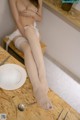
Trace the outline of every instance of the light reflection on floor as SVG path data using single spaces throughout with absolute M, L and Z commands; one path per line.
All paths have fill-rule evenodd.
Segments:
M 44 56 L 44 61 L 46 69 L 48 84 L 50 88 L 62 98 L 76 110 L 80 113 L 80 84 L 79 84 L 68 75 L 57 66 Z

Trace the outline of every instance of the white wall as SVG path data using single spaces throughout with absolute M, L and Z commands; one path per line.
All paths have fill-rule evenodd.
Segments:
M 14 24 L 13 19 L 10 12 L 9 7 L 8 0 L 0 0 L 0 44 L 2 39 L 5 35 L 6 35 L 12 32 L 14 27 Z
M 73 73 L 79 77 L 80 79 L 80 32 L 78 31 L 74 28 L 68 24 L 66 23 L 57 16 L 52 13 L 45 8 L 43 8 L 43 20 L 39 25 L 40 32 L 43 40 L 47 45 L 47 51 L 46 51 L 51 57 L 55 59 L 61 64 L 67 68 Z
M 73 6 L 76 10 L 80 11 L 80 0 L 78 4 L 74 3 Z

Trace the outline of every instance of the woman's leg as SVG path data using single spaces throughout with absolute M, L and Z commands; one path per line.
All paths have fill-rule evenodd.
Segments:
M 46 92 L 47 94 L 48 90 L 48 87 L 46 77 L 45 69 L 43 57 L 42 50 L 41 51 L 40 41 L 37 35 L 36 34 L 35 29 L 32 27 L 28 27 L 25 31 L 26 38 L 27 38 L 31 48 L 33 56 L 37 66 L 38 70 L 39 80 L 41 81 L 42 85 Z
M 33 91 L 38 103 L 45 109 L 49 109 L 52 108 L 51 104 L 48 98 L 43 89 L 39 80 L 38 74 L 35 62 L 33 58 L 31 50 L 29 45 L 27 41 L 25 42 L 25 41 L 18 44 L 18 42 L 16 42 L 19 46 L 18 47 L 24 54 L 25 65 L 29 76 L 30 77 L 30 81 L 31 81 L 33 87 Z M 20 43 L 20 40 L 19 41 Z

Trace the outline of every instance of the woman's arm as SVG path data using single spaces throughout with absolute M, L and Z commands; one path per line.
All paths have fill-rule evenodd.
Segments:
M 38 0 L 39 4 L 39 8 L 34 18 L 36 19 L 34 20 L 41 21 L 42 19 L 42 0 Z
M 39 0 L 39 7 L 38 11 L 33 10 L 30 8 L 21 12 L 20 15 L 27 17 L 31 17 L 35 19 L 37 21 L 41 21 L 42 19 L 42 0 Z
M 9 0 L 9 3 L 11 8 L 12 14 L 17 25 L 17 26 L 19 29 L 22 35 L 25 36 L 25 33 L 24 28 L 21 23 L 20 21 L 18 12 L 16 6 L 16 0 Z
M 36 13 L 32 10 L 30 9 L 26 9 L 28 10 L 25 10 L 21 12 L 20 11 L 20 15 L 27 17 L 34 17 Z

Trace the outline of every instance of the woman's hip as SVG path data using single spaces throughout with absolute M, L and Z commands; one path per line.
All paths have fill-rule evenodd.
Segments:
M 22 42 L 24 42 L 24 41 L 27 42 L 27 37 L 23 37 L 22 34 L 20 33 L 19 29 L 15 30 L 12 34 L 9 35 L 8 38 L 10 39 L 7 42 L 6 48 L 8 50 L 8 47 L 11 41 L 14 41 L 14 43 L 17 48 L 17 44 L 18 44 L 18 49 L 21 43 L 22 44 Z M 39 31 L 37 27 L 36 22 L 34 22 L 34 25 L 31 24 L 31 25 L 27 25 L 24 28 L 25 29 L 25 32 L 28 30 L 30 31 L 32 31 L 32 30 L 35 31 L 37 37 L 39 38 L 41 36 L 39 35 Z M 31 29 L 33 29 L 31 30 Z

